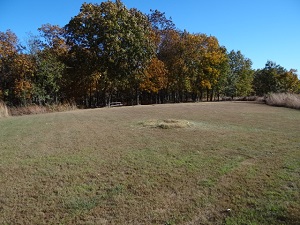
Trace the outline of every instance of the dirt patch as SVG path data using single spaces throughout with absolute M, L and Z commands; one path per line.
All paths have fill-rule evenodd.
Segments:
M 183 128 L 187 128 L 191 127 L 191 123 L 190 122 L 186 120 L 169 119 L 166 119 L 162 120 L 149 120 L 141 122 L 140 124 L 145 127 L 157 128 L 166 129 Z

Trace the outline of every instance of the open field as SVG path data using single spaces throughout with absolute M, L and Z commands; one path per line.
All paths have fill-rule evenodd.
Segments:
M 272 107 L 261 104 L 241 102 L 222 102 L 218 103 L 202 103 L 127 107 L 85 110 L 18 117 L 0 118 L 0 224 L 186 224 L 300 224 L 300 111 L 291 109 Z M 174 126 L 169 126 L 173 122 L 179 122 Z

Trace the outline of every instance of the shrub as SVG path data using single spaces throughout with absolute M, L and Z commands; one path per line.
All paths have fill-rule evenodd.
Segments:
M 266 102 L 268 105 L 285 107 L 297 109 L 300 109 L 300 96 L 299 94 L 281 93 L 270 93 L 266 98 Z

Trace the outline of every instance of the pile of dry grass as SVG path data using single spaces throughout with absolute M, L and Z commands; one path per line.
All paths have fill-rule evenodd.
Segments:
M 281 93 L 272 93 L 266 97 L 266 104 L 274 106 L 288 107 L 289 108 L 300 109 L 300 96 L 299 94 Z
M 166 119 L 164 120 L 150 120 L 142 122 L 141 124 L 146 127 L 159 128 L 164 129 L 181 128 L 187 128 L 191 126 L 190 122 L 185 120 L 170 119 Z
M 0 118 L 3 117 L 8 117 L 9 115 L 9 111 L 6 105 L 3 101 L 0 101 Z
M 11 107 L 10 110 L 11 115 L 14 116 L 28 115 L 35 114 L 41 114 L 45 113 L 56 112 L 69 111 L 77 109 L 77 106 L 74 104 L 70 103 L 66 103 L 64 104 L 48 105 L 44 106 L 36 105 L 31 105 L 20 107 Z

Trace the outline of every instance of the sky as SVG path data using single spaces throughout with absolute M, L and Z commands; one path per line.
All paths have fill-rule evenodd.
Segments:
M 298 78 L 300 74 L 300 0 L 184 0 L 122 0 L 123 4 L 128 8 L 136 8 L 145 13 L 150 13 L 150 9 L 156 9 L 165 13 L 167 17 L 171 17 L 177 28 L 181 30 L 185 30 L 191 33 L 203 33 L 217 37 L 221 45 L 226 47 L 228 51 L 235 50 L 240 50 L 243 55 L 252 60 L 254 69 L 264 68 L 266 62 L 269 60 L 273 61 L 287 69 L 298 69 Z M 53 0 L 49 1 L 37 0 L 0 0 L 0 31 L 4 32 L 8 29 L 12 30 L 18 37 L 21 42 L 25 42 L 29 32 L 34 34 L 38 34 L 37 29 L 43 24 L 49 23 L 53 25 L 65 26 L 71 18 L 77 15 L 84 0 Z M 100 3 L 103 1 L 89 0 L 85 1 L 89 3 Z

